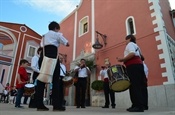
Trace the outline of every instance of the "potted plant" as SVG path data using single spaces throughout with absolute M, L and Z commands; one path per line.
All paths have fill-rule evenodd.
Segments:
M 92 106 L 103 106 L 105 101 L 104 99 L 103 86 L 104 82 L 101 80 L 96 80 L 92 82 L 91 87 L 92 89 L 96 91 L 94 95 L 92 97 Z
M 105 83 L 101 80 L 96 80 L 92 82 L 91 88 L 94 90 L 99 91 L 103 90 L 103 83 Z

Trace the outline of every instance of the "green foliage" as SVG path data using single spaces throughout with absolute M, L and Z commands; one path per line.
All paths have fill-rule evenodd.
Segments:
M 103 90 L 103 86 L 104 82 L 101 80 L 95 80 L 94 82 L 93 80 L 91 87 L 93 90 L 97 90 L 98 91 Z
M 93 60 L 86 60 L 86 66 L 90 68 L 88 69 L 92 69 L 94 65 L 94 64 Z

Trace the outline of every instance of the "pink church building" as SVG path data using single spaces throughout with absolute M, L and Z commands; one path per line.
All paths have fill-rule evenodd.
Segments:
M 104 97 L 103 92 L 97 92 L 91 89 L 91 83 L 98 79 L 102 79 L 99 74 L 101 68 L 106 62 L 110 62 L 111 65 L 124 64 L 119 62 L 115 59 L 118 57 L 123 57 L 126 44 L 125 43 L 125 37 L 130 34 L 136 35 L 137 43 L 140 47 L 145 58 L 145 62 L 149 68 L 148 83 L 149 100 L 148 101 L 150 107 L 157 107 L 161 106 L 166 107 L 175 107 L 175 10 L 171 9 L 168 0 L 95 0 L 81 0 L 80 4 L 75 7 L 77 8 L 60 22 L 61 30 L 65 37 L 69 40 L 70 48 L 60 47 L 59 52 L 65 55 L 66 60 L 65 63 L 67 70 L 72 70 L 82 57 L 83 58 L 93 61 L 93 68 L 91 68 L 92 73 L 89 79 L 86 98 L 87 102 L 86 104 L 92 106 L 104 106 Z M 1 83 L 5 83 L 4 80 L 13 84 L 16 78 L 16 73 L 12 71 L 17 70 L 19 63 L 19 59 L 24 58 L 31 60 L 31 56 L 35 54 L 41 38 L 40 36 L 25 25 L 17 24 L 13 24 L 0 22 L 0 70 L 0 77 Z M 117 107 L 129 107 L 131 104 L 128 89 L 125 92 L 115 93 Z M 75 105 L 75 86 L 66 89 L 66 95 L 67 105 Z M 94 45 L 98 45 L 97 49 L 93 48 Z M 6 72 L 6 68 L 11 71 Z M 29 67 L 29 74 L 31 71 Z
M 102 96 L 97 95 L 90 87 L 91 83 L 95 80 L 100 79 L 99 74 L 102 65 L 108 60 L 112 65 L 122 64 L 117 61 L 115 57 L 122 57 L 124 52 L 125 45 L 125 37 L 130 34 L 135 35 L 137 39 L 137 43 L 140 47 L 143 54 L 145 58 L 145 62 L 149 69 L 148 81 L 149 101 L 149 106 L 175 106 L 175 41 L 175 11 L 171 9 L 168 0 L 121 0 L 81 0 L 81 2 L 74 11 L 62 20 L 61 24 L 61 30 L 64 34 L 69 40 L 71 47 L 69 48 L 64 48 L 62 47 L 58 50 L 67 54 L 68 65 L 70 61 L 70 69 L 73 69 L 77 62 L 80 58 L 84 58 L 88 60 L 93 60 L 95 66 L 92 71 L 92 74 L 90 78 L 89 89 L 87 92 L 87 99 L 89 99 L 92 106 L 100 106 L 104 105 L 104 101 Z M 117 93 L 115 94 L 116 98 L 116 103 L 118 107 L 130 106 L 129 94 L 127 90 L 126 92 Z M 92 46 L 97 42 L 97 36 L 99 42 L 104 46 L 100 49 L 94 49 Z M 74 90 L 69 90 L 70 95 Z M 73 102 L 69 104 L 73 104 Z

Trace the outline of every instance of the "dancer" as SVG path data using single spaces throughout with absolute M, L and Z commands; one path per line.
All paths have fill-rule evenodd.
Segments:
M 58 49 L 60 45 L 61 44 L 62 44 L 68 47 L 69 45 L 68 40 L 59 32 L 60 28 L 60 26 L 57 22 L 53 21 L 49 24 L 48 29 L 49 27 L 49 32 L 46 33 L 43 38 L 41 42 L 41 45 L 44 49 L 43 48 L 45 55 L 46 56 L 50 58 L 56 58 L 58 54 Z M 62 97 L 60 97 L 59 93 L 59 89 L 60 85 L 59 82 L 61 78 L 60 77 L 60 62 L 58 58 L 57 61 L 57 62 L 53 76 L 52 85 L 53 83 L 52 90 L 53 111 L 65 111 L 65 107 L 62 106 Z M 40 111 L 46 111 L 50 110 L 43 104 L 43 97 L 44 93 L 45 83 L 38 80 L 37 81 L 37 88 L 36 92 L 37 106 L 37 110 Z M 39 59 L 39 66 L 40 68 L 42 63 L 43 57 L 43 52 L 42 52 Z M 46 66 L 48 65 L 43 65 Z

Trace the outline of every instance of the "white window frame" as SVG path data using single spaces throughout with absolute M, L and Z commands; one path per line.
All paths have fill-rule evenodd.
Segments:
M 87 33 L 88 33 L 89 29 L 89 17 L 87 16 L 83 17 L 79 22 L 79 37 Z M 84 32 L 84 26 L 87 22 L 87 30 L 88 31 Z
M 126 20 L 125 22 L 127 35 L 131 34 L 130 28 L 128 22 L 131 18 L 133 22 L 133 27 L 134 33 L 131 35 L 136 35 L 136 30 L 135 21 L 133 16 L 129 16 Z
M 36 53 L 37 49 L 37 47 L 31 45 L 27 46 L 30 48 L 28 48 L 27 57 L 33 57 Z M 31 56 L 29 55 L 30 51 L 30 49 L 31 47 L 35 49 L 34 54 L 33 56 Z

